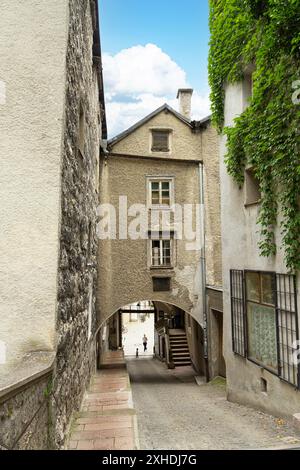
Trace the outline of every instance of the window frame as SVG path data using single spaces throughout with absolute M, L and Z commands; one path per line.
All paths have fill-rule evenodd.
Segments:
M 171 269 L 173 266 L 173 247 L 172 238 L 168 239 L 162 238 L 153 238 L 150 240 L 151 244 L 151 268 L 158 269 L 164 268 L 165 269 Z M 158 241 L 160 245 L 159 250 L 159 258 L 160 262 L 165 260 L 164 259 L 164 250 L 166 250 L 167 249 L 163 247 L 164 242 L 169 242 L 170 260 L 170 264 L 153 264 L 153 258 L 154 260 L 153 251 L 153 243 Z
M 158 270 L 173 270 L 176 265 L 176 247 L 175 232 L 172 231 L 168 232 L 166 237 L 166 232 L 161 231 L 149 230 L 148 235 L 148 268 L 155 271 Z M 152 262 L 153 257 L 152 254 L 153 253 L 152 248 L 152 242 L 159 240 L 162 241 L 170 241 L 170 265 L 153 265 Z
M 157 209 L 162 210 L 171 210 L 172 206 L 174 206 L 175 196 L 175 181 L 174 177 L 170 176 L 166 176 L 160 175 L 162 176 L 147 176 L 147 204 L 148 208 L 153 210 Z M 169 204 L 162 204 L 162 191 L 163 191 L 161 187 L 162 183 L 169 183 Z M 152 183 L 159 183 L 159 204 L 152 204 Z
M 288 356 L 288 350 L 292 349 L 293 340 L 299 341 L 300 337 L 299 324 L 299 318 L 297 300 L 297 280 L 296 275 L 290 274 L 281 274 L 273 271 L 253 270 L 244 270 L 230 269 L 230 288 L 231 310 L 232 348 L 234 354 L 243 358 L 276 376 L 282 381 L 294 387 L 295 389 L 300 390 L 300 364 L 295 365 L 291 361 L 291 356 Z M 274 304 L 269 304 L 265 302 L 260 305 L 274 307 L 275 313 L 275 321 L 276 325 L 275 329 L 277 352 L 277 365 L 276 370 L 268 367 L 263 363 L 257 361 L 249 356 L 248 316 L 247 307 L 246 276 L 249 273 L 268 274 L 273 276 L 274 296 Z M 242 282 L 241 296 L 238 299 L 243 310 L 236 312 L 243 317 L 243 323 L 244 351 L 237 351 L 236 344 L 238 339 L 235 334 L 234 326 L 235 316 L 233 299 L 235 300 L 233 284 L 233 277 L 234 273 L 238 273 Z M 283 330 L 289 330 L 291 337 L 291 344 L 289 341 L 289 335 L 288 331 L 285 334 L 287 341 L 286 343 L 280 341 L 284 334 Z M 282 279 L 284 282 L 284 288 L 288 283 L 288 289 L 280 290 Z M 290 317 L 290 331 L 287 326 L 287 318 Z M 286 355 L 288 362 L 285 361 L 284 352 L 285 347 L 287 351 Z M 282 324 L 282 316 L 285 315 L 285 324 Z M 293 381 L 290 380 L 291 368 L 292 368 Z M 289 297 L 289 308 L 287 300 Z M 284 296 L 284 301 L 282 301 L 282 296 Z M 260 286 L 263 284 L 261 280 Z M 288 375 L 288 379 L 284 376 Z M 287 367 L 288 373 L 286 372 Z
M 245 291 L 244 289 L 245 297 L 245 312 L 246 334 L 246 349 L 247 353 L 246 356 L 249 361 L 268 371 L 274 375 L 279 376 L 279 364 L 280 360 L 278 348 L 278 323 L 276 307 L 276 272 L 271 271 L 249 270 L 244 270 L 244 275 Z M 275 329 L 275 334 L 277 357 L 277 363 L 276 368 L 272 368 L 250 356 L 249 349 L 249 331 L 248 308 L 248 303 L 259 305 L 274 309 Z M 271 304 L 263 302 L 259 302 L 248 299 L 247 292 L 247 280 L 246 278 L 248 273 L 254 273 L 260 275 L 260 283 L 259 288 L 260 296 L 260 300 L 262 300 L 262 275 L 268 275 L 272 276 L 275 288 L 274 295 L 274 304 Z
M 171 153 L 171 139 L 172 129 L 168 128 L 159 127 L 157 128 L 150 128 L 150 152 L 154 154 L 159 154 L 164 153 L 162 154 L 167 154 Z M 155 132 L 159 133 L 160 132 L 166 134 L 167 134 L 167 150 L 156 150 L 154 147 L 154 134 Z

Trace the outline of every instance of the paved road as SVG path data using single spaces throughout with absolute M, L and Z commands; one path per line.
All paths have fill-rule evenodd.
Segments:
M 140 444 L 141 449 L 150 450 L 163 450 L 244 449 L 290 447 L 300 444 L 300 437 L 281 420 L 275 418 L 248 408 L 227 402 L 225 396 L 225 388 L 223 383 L 196 385 L 192 368 L 180 368 L 173 371 L 166 369 L 164 365 L 155 359 L 140 359 L 127 360 L 132 387 L 134 404 L 137 412 Z

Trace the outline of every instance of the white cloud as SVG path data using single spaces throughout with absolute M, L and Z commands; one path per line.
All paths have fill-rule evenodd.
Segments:
M 110 137 L 126 129 L 166 102 L 171 106 L 178 110 L 178 103 L 176 96 L 178 88 L 189 87 L 185 71 L 157 46 L 153 44 L 148 44 L 144 46 L 139 45 L 121 51 L 114 56 L 106 53 L 103 54 L 103 61 L 108 127 Z M 209 114 L 210 108 L 208 93 L 203 97 L 195 90 L 193 97 L 193 118 L 198 119 Z

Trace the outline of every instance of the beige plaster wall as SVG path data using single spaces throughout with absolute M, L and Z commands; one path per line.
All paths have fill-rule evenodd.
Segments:
M 111 151 L 124 156 L 109 156 L 107 161 L 102 161 L 100 173 L 100 202 L 108 202 L 118 207 L 119 195 L 128 195 L 128 206 L 135 204 L 146 204 L 146 176 L 172 176 L 175 180 L 175 202 L 179 204 L 200 204 L 200 187 L 199 164 L 187 160 L 205 161 L 206 240 L 207 254 L 207 277 L 209 284 L 221 285 L 220 226 L 220 207 L 218 157 L 218 139 L 216 131 L 209 126 L 198 133 L 193 133 L 191 128 L 181 121 L 171 113 L 162 111 L 128 136 L 112 146 Z M 141 300 L 153 300 L 171 303 L 190 313 L 201 325 L 203 321 L 203 308 L 200 251 L 185 251 L 186 240 L 176 240 L 176 267 L 168 273 L 172 278 L 171 292 L 163 293 L 153 292 L 152 281 L 152 274 L 165 274 L 166 270 L 160 273 L 147 267 L 148 247 L 149 242 L 145 240 L 121 240 L 101 241 L 99 251 L 99 302 L 102 321 L 124 305 Z M 152 154 L 151 149 L 151 128 L 169 128 L 172 132 L 170 153 L 162 153 Z M 169 161 L 158 161 L 138 158 L 140 156 L 168 157 Z M 173 161 L 179 158 L 182 162 Z
M 187 311 L 191 310 L 201 292 L 201 286 L 195 281 L 198 274 L 200 252 L 186 251 L 185 246 L 186 240 L 176 240 L 176 265 L 174 270 L 156 269 L 148 269 L 148 240 L 117 240 L 100 240 L 99 253 L 100 272 L 99 277 L 99 303 L 103 321 L 122 306 L 141 300 L 158 300 L 176 305 Z M 199 185 L 198 166 L 194 164 L 185 164 L 174 162 L 154 162 L 131 157 L 125 158 L 109 157 L 107 164 L 102 162 L 101 169 L 101 177 L 107 181 L 108 194 L 101 194 L 101 202 L 108 202 L 118 209 L 119 205 L 119 196 L 128 195 L 128 207 L 134 204 L 146 204 L 146 175 L 158 175 L 175 176 L 175 198 L 177 203 L 182 204 L 197 200 L 199 193 Z M 171 292 L 161 293 L 153 292 L 152 281 L 152 275 L 170 274 L 172 278 L 172 285 Z
M 37 0 L 2 0 L 0 20 L 0 80 L 6 84 L 6 99 L 0 103 L 0 218 L 1 222 L 0 245 L 1 268 L 0 273 L 0 340 L 6 344 L 8 366 L 16 362 L 29 351 L 53 349 L 56 308 L 59 215 L 62 127 L 64 116 L 65 63 L 67 40 L 68 13 L 66 0 L 52 0 L 48 3 Z
M 250 405 L 279 416 L 289 416 L 300 411 L 300 394 L 290 385 L 283 382 L 276 376 L 245 359 L 237 356 L 232 351 L 231 311 L 230 288 L 230 269 L 252 269 L 282 273 L 287 272 L 284 262 L 280 234 L 278 229 L 276 235 L 276 241 L 278 248 L 278 254 L 271 258 L 265 258 L 260 256 L 258 247 L 259 231 L 256 221 L 258 216 L 259 206 L 245 207 L 245 188 L 240 189 L 228 174 L 224 162 L 224 157 L 226 153 L 226 138 L 222 137 L 220 149 L 221 198 L 222 228 L 222 243 L 224 303 L 224 353 L 226 361 L 227 373 L 228 399 Z M 227 86 L 225 105 L 225 125 L 232 125 L 234 117 L 241 113 L 247 105 L 244 87 L 240 84 Z M 268 393 L 262 393 L 261 388 L 261 377 L 268 381 Z M 298 293 L 300 289 L 299 276 L 298 277 Z M 298 294 L 298 305 L 300 298 Z
M 145 124 L 114 145 L 112 151 L 117 153 L 152 156 L 169 156 L 175 158 L 201 160 L 201 140 L 198 135 L 192 133 L 190 127 L 181 121 L 171 113 L 166 113 L 163 111 L 154 117 Z M 166 128 L 171 130 L 171 149 L 170 153 L 155 152 L 151 152 L 151 128 Z

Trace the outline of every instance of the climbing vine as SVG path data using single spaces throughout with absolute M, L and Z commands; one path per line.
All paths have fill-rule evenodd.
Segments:
M 225 159 L 228 172 L 241 187 L 243 183 L 246 164 L 252 165 L 259 183 L 262 197 L 258 223 L 261 229 L 260 249 L 262 256 L 270 256 L 276 253 L 274 233 L 276 226 L 280 224 L 286 264 L 290 270 L 300 270 L 300 145 L 300 105 L 292 99 L 295 83 L 300 80 L 300 0 L 210 0 L 210 24 L 211 34 L 209 66 L 213 120 L 219 131 L 225 133 L 228 138 L 228 151 Z M 224 128 L 224 84 L 242 81 L 250 63 L 254 66 L 253 79 L 253 92 L 247 108 L 235 121 L 235 127 Z

